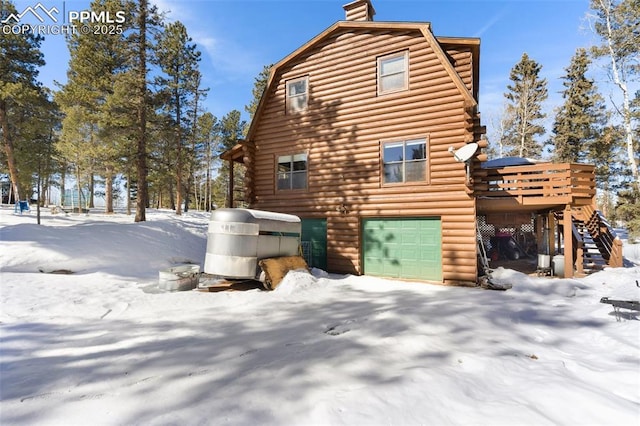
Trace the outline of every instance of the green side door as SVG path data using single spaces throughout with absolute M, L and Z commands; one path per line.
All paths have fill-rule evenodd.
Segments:
M 326 219 L 301 219 L 302 234 L 301 235 L 301 243 L 303 256 L 310 267 L 315 267 L 323 270 L 327 270 L 327 223 Z
M 440 218 L 372 218 L 362 220 L 363 236 L 363 269 L 365 274 L 397 278 L 442 281 L 441 223 Z

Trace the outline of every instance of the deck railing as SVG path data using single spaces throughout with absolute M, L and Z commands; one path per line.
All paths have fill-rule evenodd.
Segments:
M 495 198 L 514 197 L 521 201 L 528 199 L 542 199 L 549 201 L 554 198 L 562 202 L 570 203 L 578 199 L 591 200 L 595 194 L 595 181 L 594 166 L 574 163 L 542 163 L 533 165 L 513 166 L 491 169 L 485 169 L 477 170 L 474 174 L 474 192 L 476 196 Z

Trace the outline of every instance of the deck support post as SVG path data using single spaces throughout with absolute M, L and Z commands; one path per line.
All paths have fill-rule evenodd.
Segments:
M 227 203 L 227 207 L 232 208 L 233 208 L 234 200 L 234 161 L 230 159 L 229 164 L 229 177 L 228 188 Z
M 564 210 L 563 217 L 563 229 L 564 251 L 564 274 L 565 278 L 572 278 L 574 275 L 574 268 L 572 239 L 572 228 L 573 224 L 572 219 L 572 210 L 570 205 L 566 205 Z
M 584 267 L 582 259 L 583 259 L 584 253 L 583 247 L 581 243 L 578 243 L 578 245 L 576 251 L 576 274 L 579 278 L 584 276 Z
M 545 247 L 545 243 L 544 238 L 545 238 L 544 227 L 545 220 L 544 220 L 542 215 L 536 213 L 535 218 L 535 227 L 536 245 L 538 248 L 538 254 L 545 254 L 543 247 Z
M 549 231 L 547 235 L 547 239 L 546 243 L 549 248 L 549 252 L 548 254 L 552 256 L 558 252 L 559 252 L 559 243 L 557 249 L 558 251 L 556 252 L 555 238 L 556 230 L 555 232 L 556 227 L 555 218 L 553 212 L 549 212 L 547 215 L 547 224 Z

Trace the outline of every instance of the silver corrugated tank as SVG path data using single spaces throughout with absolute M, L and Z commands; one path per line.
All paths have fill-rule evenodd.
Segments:
M 207 241 L 207 250 L 203 272 L 229 278 L 255 278 L 258 273 L 258 261 L 266 258 L 297 255 L 299 250 L 301 227 L 301 222 L 298 216 L 257 210 L 234 208 L 223 208 L 212 212 L 208 228 Z

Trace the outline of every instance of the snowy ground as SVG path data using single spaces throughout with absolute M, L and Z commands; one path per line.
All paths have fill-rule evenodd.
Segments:
M 0 210 L 0 423 L 4 425 L 144 424 L 153 425 L 231 424 L 236 425 L 353 425 L 368 424 L 491 425 L 640 425 L 640 324 L 637 313 L 625 312 L 618 322 L 611 306 L 599 303 L 601 296 L 639 300 L 640 267 L 608 270 L 580 280 L 533 278 L 505 269 L 497 273 L 514 287 L 505 292 L 401 282 L 365 277 L 290 272 L 278 290 L 214 293 L 188 292 L 150 292 L 157 284 L 158 270 L 184 262 L 202 263 L 205 255 L 207 215 L 195 212 L 179 218 L 168 212 L 149 211 L 149 221 L 137 224 L 126 215 L 52 215 L 45 209 L 42 226 L 36 225 L 35 212 L 19 217 L 6 207 Z M 45 273 L 64 269 L 75 272 L 70 275 Z

